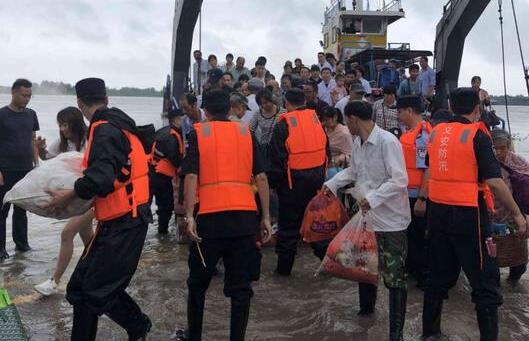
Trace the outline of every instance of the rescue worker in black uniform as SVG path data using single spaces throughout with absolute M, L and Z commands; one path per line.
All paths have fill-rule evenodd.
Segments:
M 176 336 L 178 340 L 201 341 L 205 299 L 205 295 L 211 280 L 215 273 L 215 267 L 219 259 L 223 259 L 225 269 L 224 294 L 231 299 L 230 341 L 244 341 L 249 316 L 250 300 L 253 295 L 251 282 L 258 279 L 260 263 L 258 240 L 262 238 L 263 243 L 269 240 L 271 233 L 269 206 L 269 190 L 264 163 L 258 143 L 245 123 L 229 121 L 228 116 L 230 105 L 229 95 L 223 90 L 210 90 L 204 94 L 204 104 L 208 122 L 196 123 L 188 138 L 189 145 L 182 167 L 182 172 L 185 176 L 185 200 L 187 230 L 190 238 L 193 242 L 190 247 L 189 259 L 188 298 L 188 330 L 177 329 Z M 261 205 L 261 235 L 257 211 L 257 207 L 251 185 L 251 176 L 255 177 Z M 195 222 L 195 205 L 198 192 L 198 214 Z
M 423 338 L 434 339 L 442 334 L 440 326 L 443 302 L 448 292 L 456 283 L 462 268 L 472 288 L 472 300 L 476 306 L 477 318 L 482 341 L 494 341 L 498 339 L 498 308 L 503 302 L 499 287 L 500 274 L 494 252 L 494 247 L 487 247 L 487 238 L 492 235 L 488 211 L 493 203 L 492 193 L 511 212 L 518 229 L 517 233 L 522 237 L 526 233 L 527 222 L 512 197 L 502 178 L 499 164 L 494 155 L 490 134 L 484 124 L 480 122 L 479 95 L 470 88 L 462 88 L 454 90 L 450 97 L 451 108 L 455 115 L 450 122 L 437 125 L 430 135 L 427 160 L 429 167 L 424 178 L 428 180 L 428 186 L 421 188 L 420 196 L 428 197 L 428 213 L 427 217 L 430 240 L 428 253 L 430 276 L 426 280 L 423 311 Z M 415 207 L 415 213 L 424 214 L 426 203 L 420 202 Z
M 276 272 L 280 275 L 290 276 L 293 267 L 300 237 L 300 230 L 307 205 L 316 195 L 324 183 L 327 163 L 330 158 L 330 151 L 327 138 L 315 111 L 305 107 L 306 101 L 304 93 L 301 89 L 293 88 L 285 94 L 287 113 L 280 116 L 275 127 L 270 145 L 269 155 L 271 167 L 269 171 L 270 186 L 277 190 L 279 201 L 279 213 L 276 252 L 278 256 Z M 324 258 L 329 241 L 311 243 L 315 255 L 322 260 Z M 297 155 L 302 156 L 297 160 L 292 159 Z
M 125 290 L 136 270 L 143 247 L 148 225 L 152 219 L 149 202 L 148 155 L 138 137 L 138 129 L 134 121 L 121 110 L 107 107 L 108 103 L 104 81 L 97 78 L 88 78 L 78 82 L 75 87 L 78 100 L 78 106 L 90 123 L 90 130 L 84 163 L 86 167 L 83 177 L 75 181 L 75 190 L 61 190 L 49 192 L 53 198 L 50 207 L 60 209 L 66 206 L 76 196 L 86 200 L 94 199 L 94 208 L 98 226 L 95 236 L 85 250 L 72 275 L 67 287 L 66 299 L 73 305 L 73 323 L 71 339 L 76 341 L 95 340 L 97 331 L 98 317 L 103 313 L 126 330 L 129 340 L 143 340 L 151 327 L 151 322 Z
M 168 233 L 169 222 L 174 212 L 174 201 L 173 180 L 177 178 L 177 173 L 182 161 L 185 149 L 180 128 L 180 120 L 183 113 L 179 110 L 172 110 L 168 112 L 169 125 L 158 130 L 155 135 L 155 141 L 153 148 L 151 162 L 152 166 L 150 180 L 151 193 L 154 197 L 157 206 L 158 224 L 158 233 L 163 235 Z

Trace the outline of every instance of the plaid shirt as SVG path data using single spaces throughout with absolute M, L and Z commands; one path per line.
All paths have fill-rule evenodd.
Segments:
M 397 108 L 391 108 L 385 105 L 383 98 L 374 103 L 373 108 L 373 119 L 378 126 L 383 129 L 388 131 L 394 128 L 400 128 L 399 116 Z

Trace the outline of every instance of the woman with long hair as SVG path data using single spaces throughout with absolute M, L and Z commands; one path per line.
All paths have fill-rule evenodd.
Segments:
M 39 155 L 44 161 L 55 157 L 61 153 L 74 151 L 83 152 L 86 144 L 87 127 L 84 121 L 82 113 L 75 107 L 67 107 L 59 112 L 57 116 L 57 123 L 59 127 L 60 134 L 60 138 L 55 141 L 47 148 L 45 139 L 37 138 L 37 144 Z M 76 235 L 79 234 L 85 246 L 89 243 L 93 235 L 92 222 L 95 214 L 92 209 L 84 214 L 70 219 L 63 229 L 61 236 L 61 243 L 55 271 L 53 277 L 34 287 L 41 294 L 47 296 L 57 293 L 57 287 L 71 259 L 73 252 L 73 241 Z

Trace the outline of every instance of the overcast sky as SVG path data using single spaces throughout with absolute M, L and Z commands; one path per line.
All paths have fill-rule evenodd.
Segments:
M 170 68 L 172 29 L 175 0 L 0 0 L 0 85 L 10 85 L 15 78 L 25 77 L 35 82 L 50 80 L 70 82 L 89 76 L 103 77 L 109 86 L 161 87 Z M 203 0 L 202 49 L 205 55 L 215 53 L 221 62 L 227 52 L 245 56 L 251 65 L 259 55 L 268 56 L 271 71 L 278 75 L 285 60 L 300 57 L 307 65 L 315 62 L 321 36 L 321 24 L 326 0 Z M 467 39 L 462 66 L 460 85 L 467 84 L 473 75 L 478 74 L 483 77 L 483 87 L 495 94 L 502 93 L 500 40 L 497 1 L 493 0 Z M 433 50 L 436 25 L 441 16 L 442 6 L 447 0 L 402 0 L 407 17 L 390 26 L 389 41 L 410 42 L 414 49 Z M 511 9 L 509 0 L 504 1 L 507 54 L 508 93 L 526 95 Z M 521 32 L 529 32 L 529 0 L 516 0 Z M 522 38 L 527 63 L 529 63 L 529 39 L 526 34 Z M 198 35 L 195 34 L 194 48 L 198 47 Z

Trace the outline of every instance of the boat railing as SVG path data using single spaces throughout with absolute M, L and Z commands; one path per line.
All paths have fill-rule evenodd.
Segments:
M 411 50 L 411 44 L 409 43 L 404 43 L 394 42 L 390 42 L 392 43 L 388 43 L 388 49 L 391 50 L 399 50 L 406 51 Z
M 387 1 L 383 1 L 383 5 L 381 9 L 381 11 L 394 12 L 401 11 L 402 9 L 402 7 L 401 0 L 393 0 L 386 4 L 385 2 Z
M 402 11 L 402 0 L 375 0 L 374 2 L 378 4 L 376 8 L 368 6 L 364 4 L 350 5 L 348 0 L 331 0 L 331 1 L 328 7 L 326 7 L 325 14 L 325 19 L 327 20 L 338 12 L 345 10 L 358 10 L 365 11 L 368 7 L 371 11 L 392 12 L 397 12 Z M 363 0 L 357 1 L 361 3 L 365 0 Z M 368 3 L 372 3 L 372 0 Z

